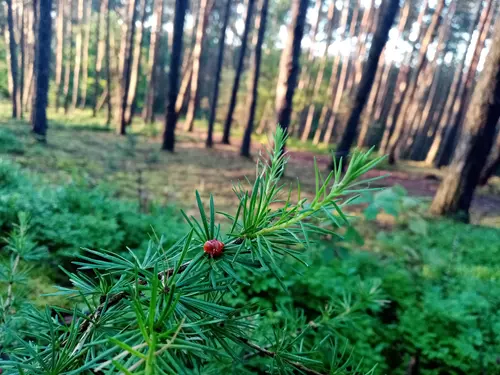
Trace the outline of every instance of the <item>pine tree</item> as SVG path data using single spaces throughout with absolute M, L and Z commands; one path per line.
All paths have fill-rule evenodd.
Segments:
M 7 12 L 8 34 L 8 39 L 10 59 L 10 70 L 12 86 L 11 94 L 12 108 L 12 117 L 16 118 L 20 117 L 20 110 L 18 82 L 18 65 L 17 48 L 14 31 L 14 21 L 12 4 L 12 0 L 7 0 Z
M 469 221 L 469 210 L 483 167 L 486 163 L 490 151 L 493 145 L 496 125 L 500 117 L 500 24 L 497 24 L 488 56 L 474 92 L 465 120 L 465 128 L 458 145 L 452 162 L 435 196 L 431 206 L 431 211 L 436 214 L 455 217 L 465 221 Z

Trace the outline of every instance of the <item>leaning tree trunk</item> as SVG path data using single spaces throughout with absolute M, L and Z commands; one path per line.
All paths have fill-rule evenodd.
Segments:
M 57 41 L 56 52 L 55 84 L 56 102 L 56 110 L 58 110 L 61 104 L 62 92 L 62 77 L 63 65 L 64 43 L 64 22 L 65 0 L 59 0 L 57 8 L 56 27 L 56 37 Z
M 50 63 L 51 49 L 46 47 L 51 45 L 51 12 L 52 0 L 44 0 L 38 2 L 38 17 L 36 25 L 37 36 L 36 41 L 37 45 L 36 50 L 35 65 L 36 83 L 34 104 L 36 115 L 33 119 L 32 125 L 33 131 L 38 139 L 42 141 L 46 141 L 47 124 L 46 109 L 48 102 L 48 96 L 50 72 Z
M 109 0 L 103 0 L 100 4 L 99 14 L 97 18 L 96 33 L 95 43 L 96 57 L 95 73 L 94 86 L 94 95 L 93 93 L 94 100 L 93 113 L 93 117 L 96 117 L 98 108 L 98 103 L 101 74 L 103 57 L 105 52 L 105 45 L 106 41 L 103 37 L 102 31 L 101 29 L 105 27 L 104 23 L 104 19 L 106 16 L 106 10 L 109 4 L 108 5 Z M 109 89 L 108 94 L 109 96 Z
M 176 100 L 178 92 L 178 87 L 180 70 L 182 63 L 182 56 L 183 34 L 185 16 L 187 8 L 187 2 L 184 0 L 175 0 L 175 7 L 172 42 L 172 51 L 170 60 L 169 81 L 167 96 L 166 118 L 165 123 L 165 130 L 163 136 L 163 140 L 162 149 L 173 152 L 175 144 L 175 130 L 177 121 Z
M 92 5 L 92 1 L 87 3 L 85 10 L 84 17 L 83 29 L 84 28 L 83 34 L 82 67 L 82 76 L 81 95 L 80 108 L 84 108 L 86 104 L 87 95 L 88 79 L 88 63 L 89 53 L 90 35 L 91 13 Z
M 213 130 L 216 117 L 217 104 L 218 100 L 220 79 L 224 57 L 225 41 L 225 36 L 230 14 L 231 4 L 231 0 L 226 0 L 225 11 L 223 18 L 223 23 L 221 27 L 219 41 L 218 39 L 219 47 L 216 69 L 215 76 L 214 90 L 213 88 L 212 100 L 208 125 L 208 129 L 206 143 L 206 147 L 212 147 L 213 143 Z
M 355 139 L 360 118 L 371 91 L 377 70 L 378 63 L 382 52 L 388 39 L 389 33 L 397 14 L 399 7 L 399 0 L 386 0 L 385 13 L 381 19 L 381 22 L 376 31 L 373 38 L 368 57 L 361 80 L 346 127 L 336 152 L 336 157 L 346 157 Z
M 203 51 L 205 34 L 206 34 L 206 27 L 208 19 L 208 0 L 201 0 L 200 3 L 198 26 L 196 32 L 196 42 L 193 51 L 193 63 L 190 90 L 190 95 L 186 117 L 185 125 L 185 129 L 190 132 L 194 130 L 194 120 L 198 109 L 200 76 L 201 66 L 201 60 Z
M 121 83 L 119 93 L 119 112 L 117 133 L 125 136 L 126 132 L 127 119 L 126 115 L 130 88 L 132 63 L 133 54 L 132 52 L 136 27 L 137 13 L 137 5 L 139 0 L 131 0 L 129 4 L 126 31 L 124 35 L 125 40 L 123 40 L 120 49 L 123 50 L 123 54 L 118 58 L 123 58 L 123 62 L 121 70 Z
M 446 175 L 437 191 L 431 206 L 431 210 L 434 214 L 451 216 L 464 221 L 469 221 L 469 211 L 475 189 L 479 181 L 482 169 L 486 162 L 494 141 L 495 129 L 500 116 L 500 24 L 497 24 L 490 50 L 473 95 L 465 120 L 465 128 L 456 150 L 455 155 Z
M 7 0 L 7 18 L 9 38 L 8 43 L 9 41 L 10 63 L 10 71 L 12 79 L 12 89 L 11 93 L 12 107 L 12 117 L 15 118 L 20 117 L 20 113 L 18 82 L 18 69 L 17 48 L 15 39 L 14 28 L 14 21 L 12 5 L 12 0 Z
M 247 100 L 248 104 L 248 118 L 246 127 L 240 152 L 241 156 L 250 157 L 251 141 L 251 137 L 253 130 L 255 118 L 255 111 L 257 103 L 258 93 L 258 86 L 260 75 L 262 48 L 264 39 L 267 20 L 268 6 L 269 0 L 262 0 L 260 6 L 260 12 L 255 21 L 255 29 L 258 30 L 254 43 L 253 43 L 255 47 L 253 55 L 250 81 L 251 85 L 249 97 Z
M 233 119 L 234 110 L 236 106 L 237 96 L 240 81 L 243 70 L 247 41 L 251 26 L 251 22 L 254 5 L 255 0 L 248 0 L 247 5 L 247 11 L 246 15 L 244 31 L 242 36 L 239 59 L 238 64 L 236 68 L 235 76 L 231 93 L 228 111 L 225 122 L 223 134 L 222 143 L 226 144 L 230 144 L 230 131 Z
M 79 92 L 80 77 L 82 58 L 83 27 L 82 21 L 83 19 L 84 4 L 84 0 L 78 0 L 77 17 L 77 22 L 79 30 L 76 35 L 75 46 L 75 61 L 73 77 L 73 85 L 72 98 L 71 109 L 73 110 L 76 108 Z M 40 0 L 38 1 L 44 1 Z
M 156 94 L 157 86 L 156 82 L 157 70 L 159 62 L 159 51 L 161 34 L 163 23 L 164 0 L 155 0 L 153 5 L 154 11 L 154 20 L 153 24 L 155 26 L 151 33 L 148 65 L 147 70 L 148 84 L 146 98 L 143 113 L 143 118 L 146 123 L 153 123 L 154 119 L 154 102 Z
M 308 0 L 292 0 L 291 21 L 288 27 L 288 37 L 280 59 L 279 74 L 277 84 L 275 105 L 277 124 L 287 133 L 290 123 L 291 115 L 293 108 L 293 98 L 300 70 L 300 65 L 301 43 L 303 36 L 306 16 L 308 5 Z

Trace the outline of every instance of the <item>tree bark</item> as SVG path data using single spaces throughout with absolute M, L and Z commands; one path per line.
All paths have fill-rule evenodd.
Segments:
M 403 101 L 400 108 L 394 112 L 392 120 L 394 130 L 388 145 L 388 163 L 393 164 L 399 156 L 401 149 L 403 135 L 407 118 L 407 112 L 416 90 L 419 76 L 426 62 L 426 56 L 428 48 L 433 39 L 437 29 L 439 27 L 441 15 L 445 5 L 445 0 L 439 0 L 432 17 L 431 23 L 422 40 L 416 65 L 411 78 L 402 93 Z
M 465 119 L 465 130 L 462 135 L 451 165 L 436 194 L 431 206 L 431 210 L 434 214 L 449 216 L 465 221 L 469 221 L 469 211 L 474 192 L 480 179 L 481 170 L 486 163 L 488 155 L 493 145 L 496 125 L 500 116 L 500 24 L 497 23 L 490 50 L 473 95 L 472 100 Z
M 251 136 L 253 131 L 255 119 L 255 112 L 258 96 L 258 87 L 260 75 L 262 48 L 265 35 L 267 21 L 268 7 L 269 0 L 262 0 L 260 6 L 260 11 L 255 21 L 255 29 L 258 30 L 254 42 L 254 51 L 253 55 L 250 81 L 251 85 L 249 97 L 247 101 L 248 103 L 248 118 L 246 127 L 240 152 L 241 155 L 245 157 L 250 157 L 251 143 Z
M 207 134 L 206 145 L 209 148 L 213 146 L 213 131 L 214 125 L 216 118 L 216 114 L 219 91 L 220 79 L 224 58 L 225 41 L 226 31 L 230 15 L 231 5 L 231 0 L 226 0 L 226 1 L 223 19 L 223 23 L 220 30 L 220 36 L 218 41 L 219 47 L 216 67 L 214 87 L 212 96 L 212 100 L 209 119 L 208 126 L 208 130 Z
M 12 0 L 7 0 L 7 14 L 8 32 L 9 36 L 8 40 L 9 44 L 10 62 L 10 71 L 12 82 L 11 100 L 12 102 L 12 117 L 16 118 L 20 117 L 20 112 L 18 82 L 18 66 L 17 49 L 15 37 L 14 24 L 13 10 L 12 5 Z
M 106 38 L 106 52 L 105 56 L 106 62 L 105 61 L 106 69 L 106 80 L 107 96 L 106 100 L 107 108 L 107 120 L 106 122 L 108 126 L 111 124 L 112 118 L 112 79 L 111 56 L 112 49 L 111 42 L 111 30 L 110 7 L 109 0 L 101 0 L 105 4 L 104 12 L 106 16 L 106 32 L 105 30 Z
M 172 50 L 170 62 L 169 79 L 169 84 L 167 96 L 167 102 L 165 126 L 165 130 L 163 136 L 163 140 L 162 149 L 173 152 L 175 144 L 175 130 L 178 114 L 176 110 L 176 100 L 178 92 L 178 85 L 180 70 L 182 63 L 182 55 L 183 33 L 185 16 L 187 8 L 187 1 L 183 0 L 175 0 L 175 7 L 172 44 Z
M 94 81 L 94 98 L 93 117 L 96 117 L 98 109 L 97 110 L 98 102 L 101 76 L 103 56 L 104 57 L 106 40 L 107 36 L 103 36 L 102 30 L 105 26 L 105 18 L 107 15 L 106 10 L 109 4 L 109 0 L 102 0 L 100 4 L 100 9 L 99 14 L 97 18 L 96 33 L 95 45 L 96 55 L 95 80 Z M 112 91 L 108 91 L 108 93 Z
M 84 14 L 83 28 L 82 65 L 82 76 L 81 95 L 80 108 L 85 108 L 87 96 L 88 78 L 88 60 L 89 54 L 90 34 L 91 14 L 92 4 L 91 0 L 87 3 Z
M 135 112 L 137 88 L 140 76 L 141 76 L 141 65 L 142 47 L 145 41 L 144 24 L 145 23 L 147 14 L 146 10 L 147 0 L 140 0 L 139 6 L 140 14 L 140 25 L 136 29 L 136 34 L 134 42 L 131 72 L 130 83 L 126 113 L 126 122 L 128 127 L 131 123 Z
M 119 58 L 123 58 L 123 62 L 121 72 L 121 83 L 119 93 L 120 94 L 118 124 L 117 133 L 121 135 L 126 135 L 127 116 L 126 118 L 131 79 L 133 52 L 133 47 L 136 28 L 137 13 L 137 5 L 139 0 L 130 0 L 127 14 L 128 16 L 126 31 L 124 35 L 125 40 L 122 41 L 121 49 L 125 52 Z
M 51 27 L 51 10 L 52 0 L 44 0 L 38 2 L 37 38 L 37 44 L 35 61 L 36 83 L 36 90 L 34 102 L 36 115 L 33 119 L 33 131 L 38 139 L 42 141 L 46 141 L 47 124 L 46 109 L 48 102 L 48 95 L 50 72 L 50 61 L 51 49 L 46 47 L 50 45 L 52 28 Z
M 309 139 L 316 109 L 315 101 L 317 100 L 323 79 L 326 67 L 328 60 L 328 50 L 330 46 L 333 35 L 334 20 L 335 14 L 335 2 L 332 2 L 329 7 L 327 16 L 328 20 L 325 32 L 326 36 L 325 47 L 323 53 L 322 59 L 320 65 L 314 84 L 311 104 L 309 105 L 307 113 L 306 120 L 301 136 L 301 140 L 305 142 Z
M 65 41 L 64 37 L 65 29 L 64 25 L 65 17 L 65 0 L 59 0 L 57 8 L 56 27 L 56 37 L 57 41 L 56 52 L 55 84 L 56 102 L 56 110 L 60 110 L 59 109 L 61 105 L 61 101 L 63 94 L 61 85 L 63 76 L 62 77 L 63 67 L 64 47 Z
M 291 17 L 291 21 L 288 27 L 288 35 L 286 43 L 281 55 L 279 70 L 279 75 L 277 84 L 275 108 L 276 112 L 277 124 L 287 133 L 290 123 L 291 115 L 293 108 L 293 98 L 300 70 L 300 65 L 301 43 L 304 31 L 305 21 L 308 5 L 308 0 L 292 0 Z
M 73 83 L 72 98 L 71 109 L 74 110 L 77 104 L 80 86 L 80 75 L 82 67 L 81 65 L 82 63 L 83 24 L 82 24 L 84 8 L 84 0 L 78 0 L 77 15 L 77 19 L 78 31 L 76 35 L 75 46 L 75 61 L 73 77 Z
M 19 99 L 20 113 L 20 117 L 23 118 L 25 109 L 23 104 L 25 93 L 24 89 L 25 85 L 25 79 L 26 57 L 26 35 L 25 31 L 26 27 L 26 15 L 25 6 L 23 3 L 21 6 L 21 16 L 20 39 L 20 57 L 19 82 L 19 92 L 20 90 Z
M 222 143 L 226 144 L 230 144 L 230 133 L 233 117 L 234 111 L 236 107 L 237 95 L 240 81 L 244 66 L 244 61 L 246 50 L 247 41 L 251 26 L 251 22 L 255 0 L 248 0 L 247 5 L 247 9 L 245 21 L 245 25 L 242 37 L 239 58 L 235 73 L 235 76 L 232 89 L 231 94 L 228 111 L 225 122 L 224 127 L 223 134 Z
M 153 123 L 154 119 L 154 101 L 156 94 L 156 82 L 159 59 L 159 53 L 160 41 L 163 23 L 164 4 L 164 0 L 154 0 L 154 15 L 153 27 L 150 42 L 150 47 L 148 65 L 147 69 L 148 85 L 143 114 L 143 118 L 146 123 Z
M 386 0 L 386 5 L 384 9 L 384 14 L 374 36 L 361 80 L 347 124 L 344 132 L 336 152 L 336 157 L 346 157 L 355 139 L 360 118 L 371 91 L 374 82 L 380 56 L 384 48 L 389 36 L 389 32 L 395 20 L 399 7 L 399 0 Z
M 500 167 L 500 133 L 497 131 L 496 142 L 489 156 L 486 164 L 481 173 L 479 183 L 482 187 L 487 184 L 489 180 Z M 497 126 L 498 128 L 498 123 Z
M 66 15 L 66 30 L 65 32 L 68 45 L 64 70 L 64 85 L 63 89 L 64 105 L 64 109 L 65 113 L 69 113 L 70 103 L 70 94 L 69 94 L 71 74 L 72 62 L 73 43 L 72 38 L 72 28 L 73 24 L 72 13 L 72 9 L 74 5 L 74 0 L 69 0 L 69 6 L 65 7 Z
M 193 63 L 190 90 L 190 95 L 185 123 L 185 130 L 191 132 L 194 128 L 194 121 L 198 108 L 199 94 L 198 90 L 200 81 L 201 61 L 203 50 L 206 31 L 206 27 L 208 19 L 208 0 L 201 0 L 200 3 L 198 26 L 196 32 L 196 42 L 193 51 Z

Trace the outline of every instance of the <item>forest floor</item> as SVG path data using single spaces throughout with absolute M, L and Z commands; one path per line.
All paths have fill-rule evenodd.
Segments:
M 47 145 L 37 144 L 30 133 L 30 129 L 25 120 L 13 121 L 7 118 L 9 112 L 0 109 L 0 157 L 8 156 L 29 169 L 40 172 L 50 180 L 63 183 L 78 176 L 90 184 L 107 183 L 113 185 L 120 196 L 136 200 L 140 194 L 162 204 L 174 204 L 189 210 L 195 208 L 194 189 L 198 190 L 203 197 L 215 193 L 217 209 L 233 212 L 237 201 L 232 189 L 232 183 L 244 180 L 245 176 L 254 176 L 255 160 L 239 157 L 240 136 L 236 129 L 231 146 L 220 144 L 221 133 L 217 131 L 214 136 L 215 144 L 212 149 L 207 149 L 204 144 L 205 128 L 199 128 L 193 133 L 182 132 L 182 122 L 179 127 L 175 153 L 160 152 L 161 134 L 157 128 L 146 127 L 138 121 L 133 126 L 131 136 L 121 137 L 114 134 L 113 129 L 106 128 L 102 119 L 93 119 L 89 111 L 78 111 L 68 117 L 53 112 L 49 113 L 50 125 Z M 370 176 L 389 175 L 384 179 L 377 181 L 379 186 L 401 185 L 413 196 L 422 197 L 423 201 L 430 200 L 439 184 L 444 171 L 426 167 L 418 163 L 402 162 L 396 166 L 381 165 L 379 169 L 370 172 Z M 302 191 L 307 195 L 311 195 L 314 189 L 314 177 L 313 166 L 315 156 L 321 169 L 327 172 L 330 159 L 325 149 L 313 154 L 310 146 L 291 141 L 289 147 L 290 160 L 286 173 L 286 182 L 295 183 L 299 177 Z M 472 207 L 472 223 L 500 227 L 500 178 L 496 177 L 487 186 L 480 188 Z M 262 142 L 266 137 L 253 142 L 252 154 L 255 158 L 265 146 Z M 17 141 L 10 140 L 6 132 L 12 133 Z

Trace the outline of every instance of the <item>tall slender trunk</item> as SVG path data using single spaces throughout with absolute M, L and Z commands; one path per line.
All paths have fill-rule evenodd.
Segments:
M 119 57 L 124 59 L 121 68 L 121 83 L 119 92 L 120 94 L 118 124 L 117 132 L 121 135 L 126 135 L 127 116 L 126 118 L 131 78 L 133 51 L 133 47 L 136 28 L 137 14 L 137 5 L 139 0 L 130 0 L 127 15 L 126 31 L 124 34 L 124 40 L 122 40 L 121 49 L 125 52 Z
M 465 119 L 465 131 L 463 132 L 451 165 L 436 194 L 431 206 L 431 210 L 434 214 L 451 216 L 465 221 L 469 221 L 469 209 L 483 168 L 486 162 L 494 141 L 495 129 L 500 116 L 500 24 L 497 24 L 489 53 L 482 71 Z
M 246 127 L 240 152 L 241 156 L 249 157 L 251 148 L 251 136 L 253 131 L 255 118 L 255 112 L 258 96 L 258 87 L 260 75 L 262 48 L 265 35 L 269 0 L 262 0 L 260 6 L 260 11 L 255 21 L 255 29 L 258 30 L 257 34 L 254 38 L 254 49 L 251 72 L 251 80 L 250 78 L 251 85 L 248 103 L 248 118 Z
M 301 135 L 301 140 L 304 141 L 308 140 L 311 132 L 312 126 L 314 120 L 314 116 L 316 109 L 315 102 L 319 94 L 325 71 L 328 60 L 328 49 L 331 43 L 334 23 L 335 11 L 335 4 L 336 3 L 332 2 L 329 7 L 327 16 L 328 20 L 325 32 L 326 36 L 325 46 L 323 52 L 323 54 L 319 69 L 314 83 L 311 103 L 308 108 L 305 125 Z
M 164 0 L 154 0 L 154 6 L 153 4 L 154 13 L 153 18 L 154 16 L 153 27 L 151 33 L 149 56 L 147 70 L 146 74 L 148 78 L 148 85 L 146 93 L 146 99 L 143 112 L 143 118 L 146 123 L 153 123 L 154 119 L 154 101 L 156 93 L 156 82 L 159 59 L 159 53 L 160 41 L 163 23 Z
M 278 125 L 287 132 L 290 124 L 291 115 L 293 108 L 293 98 L 300 72 L 300 65 L 301 43 L 304 31 L 305 21 L 308 5 L 308 0 L 292 0 L 291 17 L 291 21 L 288 27 L 288 35 L 286 43 L 281 55 L 276 93 L 276 116 Z
M 495 10 L 493 6 L 494 1 L 490 0 L 485 7 L 487 14 L 485 22 L 480 24 L 479 36 L 476 43 L 471 62 L 468 68 L 459 91 L 458 98 L 454 106 L 450 121 L 450 126 L 443 139 L 443 146 L 438 157 L 437 166 L 441 167 L 449 162 L 453 153 L 457 136 L 460 131 L 464 115 L 467 109 L 473 89 L 477 68 L 482 50 L 489 32 Z
M 111 30 L 110 7 L 110 0 L 101 0 L 104 4 L 104 12 L 106 16 L 106 24 L 105 29 L 106 40 L 105 44 L 106 48 L 105 58 L 106 72 L 106 81 L 107 97 L 106 101 L 107 105 L 107 125 L 110 126 L 112 119 L 112 80 L 111 53 L 113 49 L 111 43 L 115 38 L 111 39 Z
M 387 0 L 386 5 L 384 8 L 384 14 L 373 38 L 368 57 L 363 74 L 346 127 L 336 152 L 336 157 L 346 157 L 355 139 L 360 118 L 368 98 L 374 82 L 380 56 L 384 48 L 389 36 L 389 32 L 395 20 L 399 7 L 399 0 Z
M 72 9 L 76 0 L 69 0 L 69 6 L 65 7 L 66 17 L 66 29 L 65 33 L 68 45 L 64 70 L 64 85 L 63 89 L 64 105 L 64 109 L 65 113 L 68 113 L 70 104 L 70 94 L 69 94 L 71 74 L 72 62 L 73 61 L 72 56 L 73 51 L 72 28 L 73 23 L 72 14 Z
M 75 48 L 75 61 L 73 77 L 73 81 L 71 109 L 74 110 L 76 107 L 78 99 L 80 86 L 80 75 L 82 67 L 81 64 L 82 64 L 83 24 L 82 24 L 84 9 L 84 0 L 78 0 L 77 13 L 77 18 L 78 32 L 76 33 Z
M 126 114 L 126 120 L 127 126 L 131 124 L 135 110 L 136 104 L 136 98 L 138 82 L 141 75 L 141 67 L 142 47 L 145 42 L 144 23 L 145 23 L 147 14 L 146 10 L 147 0 L 140 0 L 139 6 L 140 12 L 140 25 L 137 27 L 133 50 L 130 83 Z
M 316 131 L 313 138 L 313 142 L 316 146 L 320 141 L 322 139 L 323 129 L 326 124 L 326 120 L 331 109 L 329 103 L 334 100 L 334 93 L 338 83 L 338 73 L 340 65 L 341 54 L 337 53 L 334 59 L 326 97 L 324 102 Z M 347 29 L 347 25 L 348 17 L 349 13 L 348 0 L 345 0 L 344 3 L 339 24 L 339 29 L 342 31 L 340 36 L 344 35 Z
M 179 114 L 185 107 L 186 103 L 189 98 L 189 88 L 191 83 L 193 68 L 191 55 L 188 59 L 188 65 L 185 70 L 183 74 L 181 83 L 176 101 L 175 109 Z
M 407 122 L 409 126 L 409 131 L 403 151 L 407 155 L 414 145 L 417 135 L 427 130 L 421 127 L 422 123 L 421 121 L 426 103 L 425 98 L 429 98 L 432 88 L 436 87 L 440 76 L 441 64 L 438 64 L 438 59 L 445 54 L 448 36 L 451 30 L 451 25 L 452 19 L 455 13 L 456 6 L 456 2 L 452 1 L 449 6 L 446 16 L 446 21 L 441 28 L 438 39 L 436 52 L 431 63 L 427 65 L 426 70 L 423 75 L 423 79 L 416 91 L 415 99 L 409 108 L 408 113 L 408 118 Z
M 90 0 L 87 4 L 85 8 L 83 26 L 83 35 L 82 58 L 82 76 L 81 93 L 81 97 L 80 108 L 85 108 L 87 98 L 88 76 L 88 61 L 89 55 L 90 33 L 91 17 L 92 1 Z
M 34 104 L 36 114 L 32 121 L 33 131 L 39 140 L 45 141 L 46 137 L 47 127 L 46 109 L 48 102 L 48 96 L 50 72 L 50 61 L 51 49 L 46 47 L 50 45 L 52 28 L 51 27 L 51 10 L 52 0 L 44 0 L 38 2 L 38 18 L 36 23 L 37 27 L 37 44 L 35 61 L 36 83 L 36 90 Z
M 206 143 L 206 147 L 212 147 L 213 143 L 213 130 L 216 117 L 217 104 L 218 100 L 220 79 L 223 63 L 224 57 L 225 41 L 226 31 L 230 15 L 231 4 L 231 0 L 226 0 L 226 2 L 223 19 L 223 23 L 221 27 L 219 41 L 218 39 L 219 47 L 215 75 L 214 90 L 213 88 L 212 100 L 208 125 L 208 129 Z
M 331 140 L 334 129 L 339 112 L 340 108 L 340 104 L 342 99 L 348 75 L 350 58 L 349 54 L 344 54 L 343 56 L 340 77 L 337 85 L 337 89 L 333 98 L 331 109 L 332 111 L 325 133 L 323 140 L 323 143 L 328 144 Z M 355 24 L 357 20 L 357 15 L 359 7 L 357 2 L 354 9 L 350 27 L 348 31 L 350 37 L 352 37 L 355 29 Z M 349 9 L 349 2 L 345 2 L 345 6 Z M 347 39 L 347 34 L 344 32 L 344 39 Z
M 18 66 L 17 47 L 15 37 L 14 24 L 14 20 L 12 4 L 12 0 L 7 0 L 7 18 L 9 39 L 10 67 L 10 71 L 12 79 L 12 89 L 11 93 L 12 107 L 12 117 L 16 118 L 20 117 L 20 111 L 18 83 Z
M 60 110 L 59 109 L 61 105 L 62 93 L 62 82 L 63 62 L 65 38 L 65 29 L 64 25 L 65 17 L 65 0 L 59 0 L 57 8 L 56 27 L 56 37 L 57 41 L 56 52 L 55 84 L 56 102 L 56 110 Z
M 170 60 L 169 81 L 166 112 L 165 129 L 163 136 L 163 140 L 162 149 L 173 152 L 175 144 L 175 130 L 178 114 L 176 110 L 176 100 L 178 92 L 178 80 L 182 63 L 182 53 L 183 37 L 184 21 L 187 8 L 187 2 L 184 0 L 175 0 L 175 7 L 172 42 L 172 51 Z
M 416 43 L 413 43 L 412 50 L 407 53 L 403 62 L 399 68 L 394 91 L 393 100 L 388 104 L 389 108 L 386 112 L 386 116 L 383 118 L 384 130 L 379 149 L 379 154 L 386 154 L 388 150 L 389 141 L 393 133 L 396 121 L 392 121 L 392 118 L 398 114 L 406 91 L 408 87 L 408 82 L 410 78 L 412 56 L 416 49 Z M 424 33 L 423 20 L 428 7 L 428 0 L 424 0 L 416 22 L 418 26 L 419 34 L 417 40 L 419 40 Z M 385 87 L 385 95 L 381 95 L 380 98 L 383 102 L 383 104 L 378 104 L 379 109 L 377 111 L 375 118 L 380 120 L 382 115 L 382 111 L 385 106 L 388 88 L 386 82 Z
M 201 60 L 203 52 L 204 42 L 206 31 L 206 27 L 208 19 L 208 0 L 201 0 L 200 2 L 199 19 L 196 34 L 196 42 L 193 51 L 193 64 L 190 91 L 190 95 L 186 117 L 185 126 L 185 130 L 191 132 L 194 128 L 194 120 L 198 109 L 199 95 L 200 72 L 201 70 Z
M 251 26 L 251 22 L 252 16 L 255 0 L 248 0 L 247 5 L 247 9 L 245 21 L 245 25 L 242 37 L 239 58 L 235 73 L 235 76 L 232 89 L 231 94 L 228 111 L 225 122 L 223 134 L 222 143 L 226 144 L 230 144 L 230 132 L 233 119 L 234 111 L 236 107 L 237 95 L 240 81 L 244 66 L 244 61 L 246 50 L 247 41 Z
M 100 4 L 99 14 L 97 18 L 96 33 L 95 43 L 96 57 L 95 75 L 94 84 L 94 98 L 93 117 L 96 117 L 98 109 L 97 110 L 98 103 L 100 83 L 101 78 L 102 64 L 104 53 L 105 53 L 106 35 L 103 36 L 102 29 L 105 28 L 105 24 L 106 10 L 109 4 L 109 0 L 103 0 Z M 108 89 L 108 94 L 110 92 Z
M 26 35 L 25 31 L 26 27 L 26 15 L 25 6 L 23 3 L 21 6 L 21 16 L 20 39 L 20 57 L 19 82 L 19 90 L 20 92 L 19 97 L 20 115 L 23 119 L 25 109 L 23 103 L 25 95 L 24 86 L 25 88 L 25 77 L 26 55 Z
M 376 10 L 375 5 L 375 1 L 371 0 L 368 9 L 364 8 L 363 15 L 360 26 L 360 34 L 358 38 L 357 43 L 356 62 L 353 70 L 352 79 L 350 86 L 353 89 L 358 86 L 362 76 L 363 64 L 363 59 L 365 55 L 368 37 L 373 24 L 376 20 L 375 13 Z
M 29 110 L 32 102 L 33 83 L 34 69 L 34 41 L 35 39 L 34 34 L 34 30 L 32 26 L 34 21 L 33 8 L 27 5 L 25 12 L 26 16 L 25 26 L 25 30 L 24 34 L 26 35 L 25 46 L 25 65 L 24 76 L 23 101 L 22 105 L 25 110 Z
M 426 63 L 426 56 L 428 48 L 434 37 L 436 31 L 440 23 L 441 14 L 445 5 L 445 0 L 439 0 L 431 20 L 431 23 L 422 40 L 416 65 L 410 81 L 405 87 L 403 94 L 403 101 L 400 110 L 395 112 L 392 121 L 394 124 L 394 132 L 389 140 L 388 149 L 388 159 L 389 163 L 394 163 L 399 156 L 401 150 L 403 131 L 404 133 L 407 117 L 407 112 L 416 90 L 418 81 L 420 74 Z

